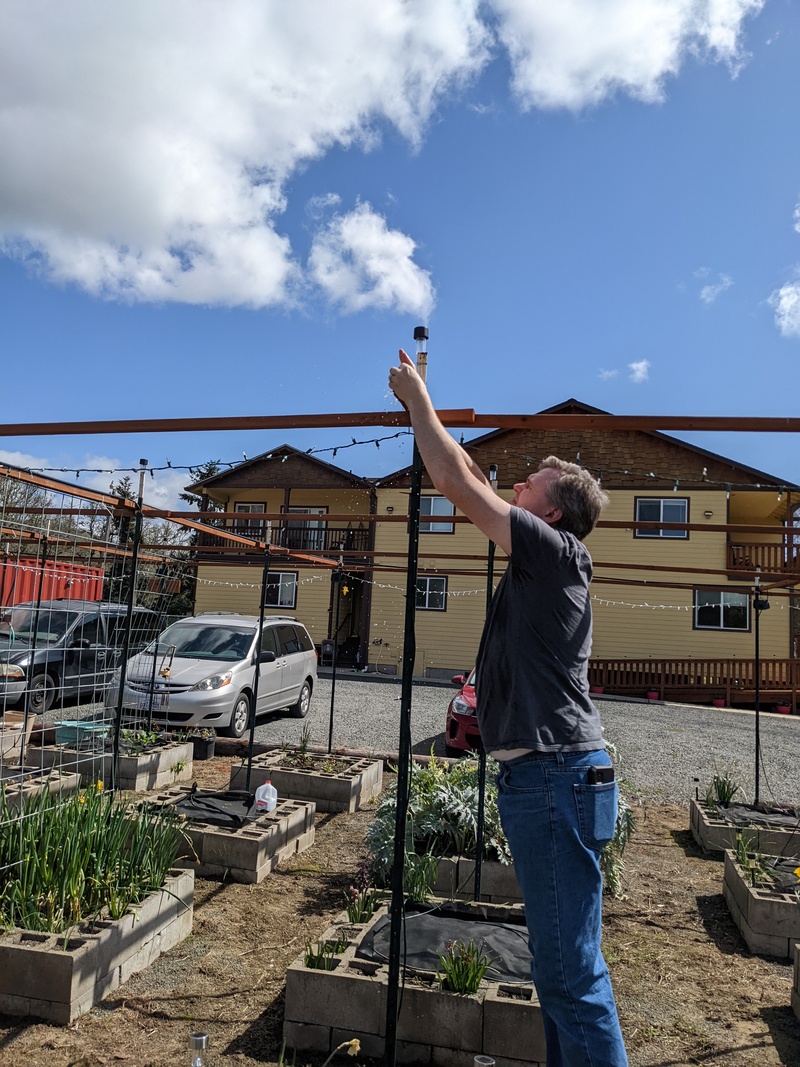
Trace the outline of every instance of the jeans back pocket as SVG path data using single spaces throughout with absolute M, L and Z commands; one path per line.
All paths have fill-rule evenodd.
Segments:
M 613 838 L 616 826 L 618 802 L 618 787 L 616 781 L 594 785 L 584 784 L 575 784 L 574 789 L 580 838 L 585 846 L 600 853 L 607 843 Z

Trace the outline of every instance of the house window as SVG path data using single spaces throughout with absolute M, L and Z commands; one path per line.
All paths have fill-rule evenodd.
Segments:
M 264 524 L 264 520 L 256 518 L 238 518 L 234 520 L 234 529 L 238 532 L 245 536 L 256 536 L 262 531 Z M 235 503 L 234 510 L 237 513 L 255 515 L 265 513 L 265 505 L 262 503 Z
M 420 500 L 420 533 L 454 533 L 454 522 L 425 522 L 423 516 L 453 516 L 455 512 L 454 505 L 442 496 L 422 496 Z
M 699 629 L 707 629 L 748 631 L 750 627 L 749 610 L 749 594 L 736 592 L 707 590 L 694 590 L 694 628 Z
M 446 611 L 447 577 L 423 577 L 417 579 L 416 596 L 416 610 Z
M 665 498 L 649 498 L 637 498 L 635 502 L 635 521 L 656 521 L 676 523 L 688 523 L 688 499 L 671 497 Z M 638 538 L 673 538 L 684 539 L 688 538 L 688 530 L 673 530 L 652 528 L 650 529 L 636 529 L 634 536 Z
M 297 573 L 293 572 L 267 572 L 266 603 L 269 607 L 292 608 L 296 607 Z

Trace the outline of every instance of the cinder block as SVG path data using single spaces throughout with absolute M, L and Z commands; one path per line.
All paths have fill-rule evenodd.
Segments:
M 482 998 L 476 995 L 448 993 L 438 987 L 412 984 L 407 982 L 404 989 L 397 1030 L 398 1039 L 422 1044 L 426 1042 L 468 1052 L 477 1052 L 482 1046 L 483 1009 Z
M 308 1023 L 285 1021 L 283 1028 L 283 1037 L 287 1048 L 298 1051 L 317 1051 L 326 1053 L 332 1050 L 331 1037 L 331 1029 L 326 1026 Z
M 539 1001 L 533 986 L 491 984 L 484 999 L 483 1053 L 496 1059 L 501 1058 L 529 1061 L 545 1061 L 546 1057 L 544 1029 Z

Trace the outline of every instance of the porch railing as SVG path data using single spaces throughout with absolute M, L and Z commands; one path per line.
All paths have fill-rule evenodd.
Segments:
M 340 545 L 344 545 L 344 551 L 348 552 L 365 553 L 369 548 L 369 530 L 335 527 L 321 527 L 317 528 L 285 526 L 277 528 L 275 523 L 272 523 L 272 543 L 298 551 L 311 552 L 334 553 L 339 551 Z M 233 521 L 226 524 L 226 528 L 238 534 L 259 539 L 265 536 L 265 526 L 263 522 L 251 518 L 245 521 Z M 198 539 L 198 548 L 202 548 L 204 557 L 213 556 L 214 546 L 233 544 L 200 532 Z
M 727 544 L 727 570 L 753 571 L 759 566 L 762 572 L 788 574 L 800 573 L 800 560 L 793 546 L 789 551 L 784 543 L 745 543 L 737 542 Z
M 691 702 L 710 702 L 716 698 L 724 699 L 727 706 L 754 703 L 756 667 L 754 659 L 699 659 L 689 658 L 658 660 L 648 659 L 591 659 L 589 667 L 590 686 L 602 686 L 605 693 L 624 695 L 645 696 L 648 691 L 656 690 L 663 699 L 684 700 Z M 781 659 L 764 658 L 760 662 L 759 677 L 760 701 L 767 705 L 787 700 L 795 711 L 800 694 L 800 660 L 791 658 Z

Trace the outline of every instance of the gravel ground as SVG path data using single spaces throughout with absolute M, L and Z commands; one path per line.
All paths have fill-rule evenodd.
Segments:
M 629 792 L 644 799 L 686 804 L 695 794 L 698 779 L 702 794 L 715 771 L 730 770 L 752 801 L 755 767 L 755 713 L 650 701 L 625 701 L 603 698 L 597 702 L 607 738 L 618 750 L 618 773 Z M 400 684 L 368 681 L 345 674 L 336 679 L 333 736 L 333 745 L 382 752 L 397 752 L 399 730 Z M 763 712 L 760 717 L 761 752 L 760 799 L 797 801 L 800 718 Z M 421 754 L 445 755 L 443 732 L 447 705 L 456 688 L 452 686 L 414 685 L 411 718 L 413 752 Z M 276 717 L 257 726 L 256 739 L 265 742 L 298 742 L 306 725 L 313 741 L 327 744 L 330 718 L 331 680 L 320 677 L 306 721 Z
M 753 800 L 755 769 L 755 713 L 660 702 L 615 700 L 604 696 L 597 700 L 607 739 L 618 748 L 618 774 L 628 792 L 643 799 L 687 804 L 699 785 L 701 796 L 715 771 L 729 770 L 745 790 L 745 799 Z M 384 754 L 397 752 L 399 735 L 400 685 L 397 681 L 369 680 L 347 673 L 337 675 L 333 716 L 333 747 L 357 749 Z M 798 757 L 800 750 L 800 718 L 763 712 L 760 717 L 761 754 L 760 799 L 797 801 Z M 275 714 L 258 721 L 255 740 L 265 743 L 298 743 L 306 730 L 309 742 L 327 745 L 330 725 L 331 679 L 320 675 L 307 719 L 300 720 Z M 456 689 L 451 685 L 419 685 L 414 686 L 411 713 L 413 752 L 445 756 L 443 732 L 447 705 Z M 65 718 L 80 718 L 97 710 L 97 705 L 66 709 Z

